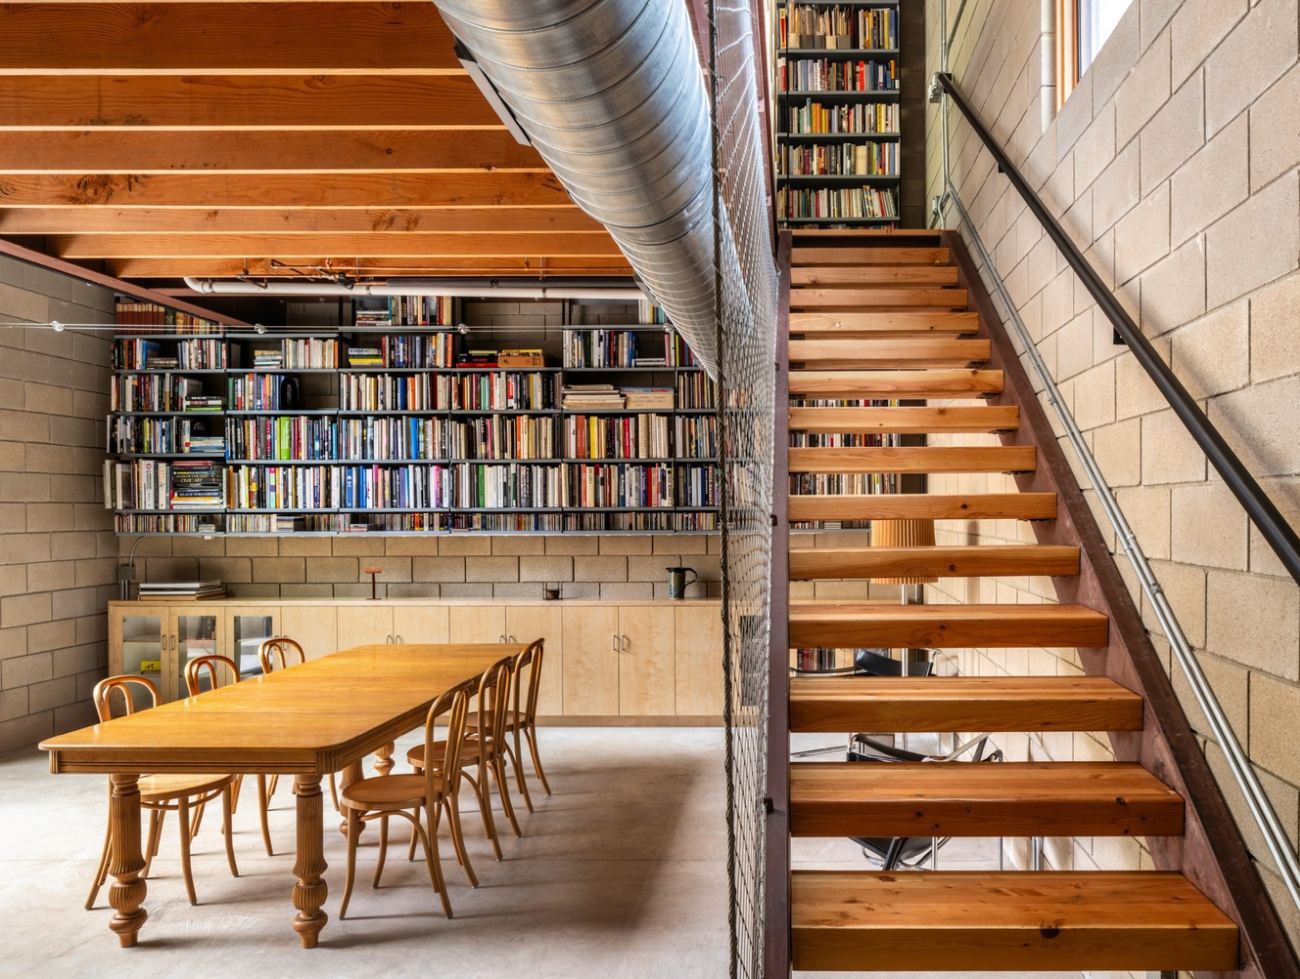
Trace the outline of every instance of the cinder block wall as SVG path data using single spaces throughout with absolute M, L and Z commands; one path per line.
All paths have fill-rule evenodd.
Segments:
M 112 297 L 105 289 L 0 256 L 0 484 L 0 750 L 28 744 L 54 733 L 94 721 L 88 694 L 106 665 L 104 604 L 112 595 L 117 544 L 109 530 L 112 521 L 101 505 L 101 472 L 112 335 L 70 329 L 61 333 L 25 324 L 57 320 L 70 324 L 112 321 Z
M 1038 0 L 970 0 L 958 23 L 941 26 L 938 0 L 929 0 L 928 63 L 937 71 L 941 29 L 952 33 L 951 71 L 980 114 L 1242 458 L 1293 523 L 1300 519 L 1300 452 L 1295 407 L 1300 401 L 1300 245 L 1297 5 L 1294 0 L 1136 0 L 1059 115 L 1052 115 L 1053 90 L 1042 85 L 1044 59 L 1053 58 L 1054 38 L 1043 30 Z M 1300 697 L 1300 594 L 1125 347 L 1112 344 L 1112 330 L 968 128 L 952 110 L 952 174 L 1002 277 L 1117 496 L 1294 844 L 1297 836 L 1300 759 L 1292 744 Z M 1074 673 L 1080 668 L 1073 650 L 962 650 L 953 665 L 969 673 Z M 1140 840 L 1049 840 L 1048 861 L 1058 868 L 1149 866 Z M 956 580 L 930 589 L 930 601 L 1054 602 L 1050 579 L 1020 578 L 997 583 Z M 1107 744 L 1087 734 L 1005 739 L 1009 758 L 1089 759 L 1109 756 Z M 1032 539 L 1014 522 L 946 525 L 940 542 L 1007 542 Z M 1173 676 L 1213 766 L 1230 783 L 1222 757 L 1176 668 Z M 936 492 L 1014 489 L 1004 476 L 935 478 Z M 927 160 L 931 195 L 941 190 L 938 114 L 931 106 Z M 1264 871 L 1294 936 L 1300 931 L 1289 902 L 1268 869 Z M 1142 608 L 1157 649 L 1169 656 L 1148 606 Z M 1253 827 L 1244 834 L 1267 868 L 1267 856 Z M 1230 785 L 1225 792 L 1245 827 L 1244 805 Z M 1127 561 L 1119 566 L 1138 596 Z M 964 5 L 948 3 L 950 19 Z

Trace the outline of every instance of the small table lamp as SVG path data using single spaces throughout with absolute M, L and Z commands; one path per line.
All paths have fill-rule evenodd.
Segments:
M 362 569 L 362 574 L 369 574 L 371 578 L 372 589 L 371 600 L 377 600 L 377 589 L 376 576 L 384 570 L 378 567 L 370 566 Z
M 930 547 L 935 545 L 935 533 L 933 520 L 908 518 L 876 520 L 871 521 L 871 547 Z M 871 583 L 882 584 L 912 585 L 933 583 L 939 580 L 935 577 L 892 577 L 888 578 L 873 578 Z

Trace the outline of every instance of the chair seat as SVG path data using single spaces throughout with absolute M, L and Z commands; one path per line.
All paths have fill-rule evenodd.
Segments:
M 477 764 L 479 757 L 479 739 L 475 737 L 467 737 L 462 746 L 460 758 L 462 765 L 467 765 Z M 412 747 L 407 754 L 407 759 L 409 763 L 418 768 L 426 768 L 424 744 L 419 744 Z M 444 763 L 447 741 L 435 741 L 433 745 L 433 761 L 435 769 L 441 769 Z
M 159 803 L 177 800 L 186 797 L 219 791 L 234 781 L 234 775 L 208 774 L 185 775 L 181 774 L 157 774 L 141 776 L 138 783 L 142 804 Z
M 354 810 L 386 810 L 407 809 L 426 803 L 427 783 L 425 774 L 382 775 L 355 781 L 340 791 L 341 804 Z

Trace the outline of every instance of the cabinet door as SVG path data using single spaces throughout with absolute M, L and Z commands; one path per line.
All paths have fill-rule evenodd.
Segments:
M 506 634 L 506 608 L 500 605 L 484 606 L 466 606 L 454 605 L 448 607 L 449 617 L 449 643 L 500 643 Z
M 612 716 L 619 714 L 619 655 L 616 649 L 619 620 L 618 607 L 586 606 L 573 606 L 562 609 L 562 671 L 563 713 L 567 716 L 599 715 Z
M 308 659 L 312 660 L 333 653 L 339 649 L 338 641 L 336 608 L 331 605 L 285 605 L 280 610 L 280 631 L 282 635 L 295 640 L 302 646 Z
M 563 627 L 561 609 L 557 607 L 537 606 L 512 606 L 507 608 L 506 625 L 508 641 L 526 644 L 540 638 L 544 640 L 544 653 L 538 701 L 538 714 L 546 716 L 557 716 L 563 712 L 562 684 L 563 654 Z
M 184 671 L 189 660 L 204 656 L 219 654 L 224 646 L 224 615 L 222 609 L 200 610 L 194 607 L 184 609 L 173 609 L 170 618 L 171 650 L 171 672 L 168 680 L 169 688 L 165 695 L 169 699 L 188 697 L 188 690 L 184 678 Z
M 110 675 L 135 674 L 146 678 L 158 685 L 160 698 L 166 699 L 168 695 L 163 662 L 170 659 L 170 617 L 172 610 L 166 606 L 130 606 L 114 607 L 109 617 L 109 662 L 108 671 Z M 141 709 L 148 707 L 147 697 L 137 696 L 134 707 Z
M 720 718 L 723 711 L 724 662 L 723 633 L 720 606 L 685 606 L 675 608 L 676 714 L 686 716 L 704 716 Z
M 626 716 L 657 716 L 674 714 L 676 697 L 674 629 L 674 611 L 670 606 L 626 606 L 619 610 L 619 714 Z
M 379 603 L 370 603 L 362 605 L 342 605 L 337 607 L 337 646 L 341 650 L 363 645 L 383 644 L 389 641 L 393 631 L 392 606 Z
M 232 658 L 239 666 L 241 677 L 257 676 L 262 673 L 258 655 L 259 646 L 267 639 L 280 635 L 280 608 L 272 606 L 235 606 L 225 609 L 226 635 L 223 645 L 222 654 Z
M 396 642 L 412 644 L 429 643 L 445 643 L 449 641 L 449 610 L 446 606 L 420 605 L 396 605 L 392 607 L 393 621 L 393 632 Z

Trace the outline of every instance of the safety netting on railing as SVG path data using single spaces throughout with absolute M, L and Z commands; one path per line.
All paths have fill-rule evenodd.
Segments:
M 737 979 L 758 979 L 763 973 L 765 860 L 765 813 L 772 523 L 773 409 L 777 278 L 773 255 L 762 103 L 763 82 L 760 8 L 747 0 L 718 0 L 707 4 L 710 32 L 709 61 L 713 110 L 717 345 L 719 353 L 719 423 L 722 473 L 721 570 L 725 635 L 725 720 L 731 955 L 731 975 Z

